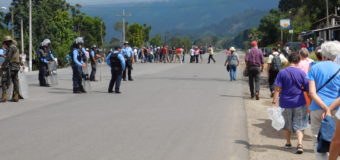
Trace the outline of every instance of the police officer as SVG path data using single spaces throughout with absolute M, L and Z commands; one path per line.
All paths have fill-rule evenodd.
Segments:
M 51 86 L 46 82 L 46 77 L 49 76 L 48 68 L 48 64 L 52 62 L 50 61 L 56 61 L 55 56 L 54 58 L 53 53 L 50 45 L 51 43 L 52 42 L 48 39 L 45 39 L 42 43 L 41 41 L 41 46 L 39 47 L 37 55 L 38 57 L 39 74 L 39 78 L 40 86 L 49 87 Z
M 73 93 L 77 94 L 82 93 L 86 93 L 86 92 L 82 84 L 82 67 L 86 67 L 86 63 L 84 61 L 84 57 L 86 57 L 83 52 L 83 47 L 84 41 L 82 37 L 77 37 L 72 47 L 71 52 L 71 64 L 73 72 L 73 78 L 72 76 L 73 82 Z
M 96 45 L 93 45 L 91 48 L 89 56 L 90 56 L 91 67 L 92 67 L 90 78 L 90 81 L 96 81 L 95 76 L 96 75 L 97 63 L 96 61 L 97 55 L 96 53 L 97 49 Z
M 128 79 L 129 81 L 133 81 L 131 74 L 132 69 L 133 69 L 132 65 L 134 64 L 134 52 L 132 48 L 130 47 L 128 42 L 126 42 L 128 41 L 124 42 L 124 48 L 122 49 L 122 53 L 125 59 L 126 64 L 126 68 L 124 71 L 123 76 L 123 80 L 126 81 L 126 71 L 127 69 L 128 75 Z
M 16 42 L 9 36 L 5 36 L 4 39 L 3 43 L 4 47 L 7 51 L 4 63 L 3 64 L 1 70 L 3 74 L 1 82 L 2 84 L 2 92 L 3 90 L 2 98 L 0 102 L 6 102 L 7 98 L 8 98 L 7 91 L 11 80 L 13 83 L 13 87 L 14 85 L 13 92 L 13 97 L 12 101 L 14 102 L 18 102 L 19 100 L 19 84 L 18 73 L 20 69 L 20 58 L 19 51 L 16 45 Z
M 113 93 L 113 88 L 115 85 L 115 93 L 120 94 L 120 85 L 122 78 L 122 74 L 126 66 L 124 57 L 121 53 L 122 50 L 121 47 L 115 47 L 115 50 L 108 55 L 106 59 L 106 63 L 111 67 L 111 75 L 112 77 L 109 86 L 108 91 L 109 93 Z

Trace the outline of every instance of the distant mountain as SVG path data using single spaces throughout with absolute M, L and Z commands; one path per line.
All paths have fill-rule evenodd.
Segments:
M 268 13 L 268 11 L 256 10 L 248 10 L 241 13 L 230 16 L 225 18 L 218 23 L 211 24 L 200 28 L 194 29 L 174 29 L 170 31 L 171 35 L 181 36 L 183 35 L 188 36 L 192 38 L 196 38 L 204 36 L 228 37 L 232 37 L 237 35 L 238 33 L 247 29 L 257 27 L 262 17 Z
M 166 0 L 168 1 L 156 2 L 133 3 L 119 4 L 91 5 L 83 6 L 82 11 L 92 16 L 97 16 L 103 18 L 107 25 L 107 35 L 106 40 L 110 39 L 112 36 L 119 37 L 119 34 L 113 30 L 113 24 L 122 20 L 115 15 L 121 14 L 123 9 L 125 9 L 127 13 L 131 13 L 133 17 L 128 17 L 127 20 L 130 23 L 144 23 L 152 26 L 152 34 L 163 33 L 174 30 L 182 30 L 201 29 L 205 27 L 209 29 L 213 32 L 208 26 L 215 23 L 217 25 L 227 17 L 239 14 L 242 20 L 246 21 L 253 20 L 253 19 L 244 18 L 244 16 L 252 16 L 243 12 L 247 10 L 266 10 L 277 7 L 279 0 L 262 0 L 260 1 L 252 0 L 177 0 Z M 249 22 L 240 22 L 236 20 L 238 18 L 233 18 L 233 22 L 234 30 L 238 32 L 237 25 L 245 25 Z M 232 28 L 228 31 L 232 33 Z M 255 21 L 258 18 L 254 18 Z M 214 27 L 216 30 L 218 27 Z

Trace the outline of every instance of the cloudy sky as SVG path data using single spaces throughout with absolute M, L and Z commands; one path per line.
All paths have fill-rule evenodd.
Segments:
M 168 0 L 66 0 L 69 2 L 73 4 L 78 3 L 83 4 L 81 5 L 86 5 L 101 4 L 105 4 L 109 3 L 112 4 L 119 3 L 123 3 L 140 2 L 146 2 L 163 1 L 170 1 Z M 0 0 L 0 7 L 5 6 L 9 6 L 9 4 L 10 4 L 12 0 Z

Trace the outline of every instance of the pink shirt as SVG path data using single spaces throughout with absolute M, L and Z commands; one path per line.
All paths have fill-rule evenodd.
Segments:
M 307 71 L 308 72 L 310 67 L 310 63 L 314 61 L 313 60 L 309 58 L 308 58 L 304 60 L 302 60 L 299 62 L 298 67 L 299 68 L 305 72 L 307 75 Z

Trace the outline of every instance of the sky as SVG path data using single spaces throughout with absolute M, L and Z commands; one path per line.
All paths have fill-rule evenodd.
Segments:
M 83 5 L 87 5 L 102 4 L 106 4 L 111 3 L 109 4 L 123 3 L 140 2 L 147 2 L 164 1 L 170 1 L 168 0 L 67 0 L 67 2 L 70 2 L 72 4 L 79 3 Z M 0 7 L 7 6 L 9 6 L 12 0 L 0 0 Z

